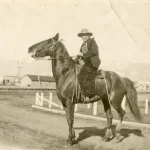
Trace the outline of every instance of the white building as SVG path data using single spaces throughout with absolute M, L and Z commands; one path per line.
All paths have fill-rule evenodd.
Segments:
M 21 78 L 21 84 L 19 85 L 23 86 L 38 87 L 56 88 L 55 81 L 55 79 L 53 77 L 49 76 L 32 75 L 27 74 L 25 75 Z

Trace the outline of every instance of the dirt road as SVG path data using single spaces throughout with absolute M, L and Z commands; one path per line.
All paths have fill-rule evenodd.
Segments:
M 14 150 L 25 149 L 38 149 L 61 150 L 65 150 L 65 141 L 68 135 L 68 129 L 66 120 L 65 116 L 53 114 L 32 109 L 29 101 L 22 98 L 17 98 L 15 99 L 10 97 L 4 98 L 5 99 L 0 98 L 0 149 Z M 114 138 L 112 141 L 106 143 L 101 140 L 105 132 L 105 128 L 106 124 L 105 122 L 101 122 L 90 120 L 85 120 L 76 118 L 74 126 L 75 128 L 76 136 L 78 143 L 67 149 L 72 150 L 150 150 L 150 133 L 137 129 L 133 129 L 127 128 L 122 130 L 122 137 L 123 137 L 121 141 L 117 143 Z

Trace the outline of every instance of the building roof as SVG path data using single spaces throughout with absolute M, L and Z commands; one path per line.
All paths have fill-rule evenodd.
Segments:
M 26 76 L 27 76 L 33 81 L 39 81 L 39 77 L 40 79 L 40 81 L 43 82 L 55 82 L 55 81 L 54 77 L 50 76 L 46 76 L 36 75 L 32 75 L 26 74 Z

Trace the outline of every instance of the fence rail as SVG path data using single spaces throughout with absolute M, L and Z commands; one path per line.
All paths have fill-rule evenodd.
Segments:
M 38 91 L 36 94 L 35 103 L 35 105 L 34 105 L 43 107 L 43 105 L 44 101 L 48 103 L 48 107 L 51 108 L 53 107 L 51 106 L 54 106 L 58 108 L 63 109 L 63 108 L 62 104 L 58 104 L 53 101 L 53 94 L 51 91 L 49 94 L 49 99 L 44 98 L 44 96 L 43 92 L 39 93 Z M 92 106 L 93 111 L 92 113 L 93 115 L 97 115 L 98 110 L 97 112 L 98 106 L 98 102 L 93 102 L 95 103 L 85 104 L 87 105 L 87 109 L 90 109 Z M 149 100 L 147 97 L 145 100 L 145 106 L 144 113 L 147 114 L 148 114 L 149 108 Z M 126 98 L 124 97 L 121 105 L 124 110 L 126 110 Z M 79 111 L 78 110 L 78 104 L 75 104 L 75 112 Z
M 34 87 L 20 86 L 6 86 L 0 85 L 0 90 L 4 90 L 2 89 L 7 90 L 5 89 L 10 90 L 38 90 L 36 91 L 41 90 L 42 90 L 45 91 L 43 90 L 52 91 L 50 90 L 56 91 L 56 88 L 54 87 L 49 88 L 47 87 Z M 147 93 L 148 94 L 149 93 L 150 95 L 150 90 L 137 90 L 138 93 Z

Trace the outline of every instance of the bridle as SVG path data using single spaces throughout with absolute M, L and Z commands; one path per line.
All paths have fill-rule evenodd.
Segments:
M 40 49 L 39 51 L 43 50 L 47 48 L 49 49 L 51 46 L 52 51 L 51 58 L 45 59 L 41 58 L 37 58 L 34 54 L 34 57 L 33 58 L 37 60 L 53 60 L 60 59 L 60 58 L 53 57 L 53 56 L 59 45 L 60 44 L 58 42 L 55 42 L 56 41 L 52 38 L 53 43 L 51 44 L 47 47 Z M 68 57 L 61 57 L 61 59 L 66 59 L 78 57 L 76 56 L 70 56 Z M 58 45 L 56 47 L 54 46 L 58 43 Z

